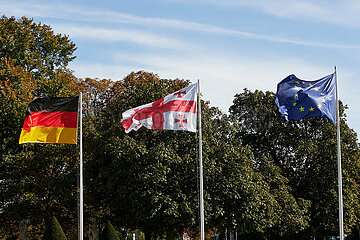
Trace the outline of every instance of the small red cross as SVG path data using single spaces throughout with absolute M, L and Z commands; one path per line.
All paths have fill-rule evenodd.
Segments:
M 186 94 L 186 91 L 177 91 L 179 92 L 175 92 L 174 95 L 177 95 L 178 98 L 182 98 L 182 94 Z
M 175 123 L 179 122 L 179 127 L 184 127 L 183 123 L 186 123 L 187 125 L 187 119 L 182 120 L 184 119 L 181 118 L 184 116 L 179 114 L 179 119 L 175 119 Z

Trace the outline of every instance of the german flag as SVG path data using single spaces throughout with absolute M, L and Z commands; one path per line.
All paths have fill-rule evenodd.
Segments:
M 19 144 L 26 143 L 54 143 L 77 144 L 77 133 L 78 111 L 78 97 L 48 97 L 46 98 L 40 98 L 30 102 L 26 114 L 26 118 L 20 135 Z

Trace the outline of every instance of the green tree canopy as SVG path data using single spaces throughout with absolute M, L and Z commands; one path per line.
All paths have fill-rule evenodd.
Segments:
M 144 72 L 130 73 L 125 79 L 110 85 L 106 84 L 109 94 L 97 93 L 99 103 L 107 103 L 106 107 L 100 104 L 97 111 L 88 114 L 97 117 L 87 131 L 86 144 L 88 161 L 86 165 L 90 199 L 97 200 L 91 203 L 97 213 L 111 215 L 111 221 L 120 226 L 143 229 L 147 236 L 166 235 L 169 239 L 172 234 L 178 234 L 186 230 L 195 231 L 198 227 L 198 155 L 196 134 L 182 131 L 153 131 L 145 129 L 125 134 L 120 122 L 122 111 L 157 100 L 186 86 L 187 81 L 160 79 L 154 74 Z M 306 211 L 309 203 L 301 199 L 295 200 L 287 184 L 287 179 L 282 176 L 279 169 L 263 166 L 267 171 L 267 175 L 263 175 L 253 168 L 253 155 L 249 148 L 244 148 L 237 138 L 238 127 L 232 124 L 228 117 L 216 108 L 203 103 L 202 107 L 203 117 L 204 173 L 207 228 L 225 229 L 230 228 L 243 233 L 254 231 L 263 232 L 275 225 L 282 225 L 279 234 L 283 235 L 291 231 L 298 231 L 307 227 Z M 287 227 L 286 222 L 291 218 L 293 223 Z M 95 86 L 94 91 L 101 90 Z M 89 96 L 95 94 L 88 91 Z
M 60 34 L 55 34 L 51 27 L 47 25 L 39 23 L 34 23 L 32 19 L 24 17 L 17 19 L 14 17 L 7 17 L 3 15 L 0 19 L 0 58 L 10 58 L 14 60 L 15 65 L 23 67 L 25 71 L 33 73 L 35 77 L 39 79 L 53 77 L 57 69 L 63 69 L 76 57 L 71 55 L 76 49 L 75 45 L 67 36 Z
M 31 144 L 19 145 L 18 140 L 25 117 L 27 106 L 35 97 L 44 96 L 68 96 L 74 94 L 77 79 L 65 67 L 74 58 L 72 54 L 76 47 L 66 36 L 55 34 L 49 26 L 35 23 L 31 20 L 24 17 L 18 20 L 13 17 L 9 18 L 2 16 L 0 20 L 0 141 L 0 202 L 0 224 L 4 226 L 3 232 L 9 236 L 17 236 L 19 222 L 29 218 L 34 225 L 32 229 L 34 234 L 41 234 L 43 219 L 47 218 L 50 212 L 62 217 L 61 221 L 72 226 L 76 220 L 76 184 L 77 161 L 76 146 L 56 146 L 41 144 Z M 73 226 L 69 231 L 77 226 Z
M 18 140 L 28 103 L 36 97 L 45 96 L 71 96 L 83 93 L 83 118 L 85 185 L 85 220 L 103 223 L 108 220 L 123 228 L 143 230 L 147 239 L 154 239 L 158 236 L 171 239 L 185 231 L 196 233 L 199 227 L 198 188 L 198 137 L 196 133 L 180 131 L 152 131 L 143 128 L 125 135 L 121 122 L 121 112 L 159 99 L 188 85 L 189 81 L 178 79 L 160 79 L 156 74 L 140 71 L 131 73 L 120 81 L 92 79 L 77 79 L 66 67 L 74 58 L 75 44 L 65 35 L 55 34 L 49 26 L 35 23 L 25 17 L 18 19 L 2 16 L 0 20 L 0 188 L 0 234 L 15 238 L 18 234 L 19 222 L 30 218 L 31 226 L 30 238 L 40 236 L 44 231 L 43 220 L 53 215 L 58 216 L 68 236 L 76 231 L 77 219 L 76 202 L 77 194 L 78 148 L 72 145 L 32 144 L 18 145 Z M 204 187 L 206 229 L 223 231 L 227 229 L 243 234 L 256 232 L 267 238 L 286 239 L 305 239 L 311 236 L 336 235 L 338 226 L 336 150 L 335 127 L 328 119 L 317 118 L 286 122 L 280 115 L 274 101 L 274 92 L 250 91 L 245 89 L 243 93 L 236 94 L 229 116 L 202 100 Z M 360 202 L 359 148 L 356 134 L 346 123 L 345 106 L 341 105 L 341 142 L 343 167 L 345 229 L 347 233 L 359 228 Z
M 264 163 L 263 158 L 267 158 L 271 167 L 280 169 L 283 176 L 287 178 L 292 189 L 293 196 L 297 199 L 307 199 L 312 203 L 309 214 L 310 220 L 310 227 L 305 230 L 302 235 L 321 236 L 336 235 L 338 231 L 337 162 L 336 137 L 336 128 L 332 122 L 324 118 L 318 118 L 304 119 L 297 122 L 293 121 L 288 122 L 282 117 L 274 103 L 276 94 L 269 92 L 256 91 L 252 92 L 246 89 L 242 93 L 236 95 L 230 110 L 231 115 L 236 119 L 236 123 L 241 126 L 241 130 L 238 134 L 238 138 L 251 148 L 255 156 L 253 166 L 261 171 Z M 343 170 L 345 229 L 348 233 L 352 230 L 357 228 L 359 213 L 354 209 L 359 209 L 359 202 L 356 196 L 359 191 L 359 171 L 354 169 L 359 165 L 359 148 L 356 133 L 347 126 L 344 111 L 344 106 L 340 104 L 341 128 L 341 141 Z

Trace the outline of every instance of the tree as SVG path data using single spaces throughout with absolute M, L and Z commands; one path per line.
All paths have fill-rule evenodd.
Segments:
M 133 106 L 139 105 L 142 98 L 142 104 L 156 100 L 185 86 L 186 82 L 178 80 L 173 81 L 167 80 L 161 80 L 155 75 L 151 73 L 138 72 L 129 74 L 123 81 L 119 81 L 110 88 L 110 99 L 105 100 L 108 104 L 104 110 L 97 112 L 98 120 L 95 121 L 94 130 L 90 130 L 88 145 L 93 147 L 95 142 L 99 150 L 89 152 L 87 167 L 88 178 L 90 182 L 88 186 L 95 186 L 89 190 L 92 199 L 97 199 L 102 196 L 101 202 L 105 204 L 97 209 L 109 209 L 111 220 L 119 226 L 142 229 L 147 237 L 175 232 L 183 229 L 183 226 L 194 220 L 192 209 L 193 202 L 196 198 L 196 194 L 189 188 L 185 189 L 179 189 L 174 186 L 180 182 L 177 177 L 194 178 L 195 169 L 183 176 L 175 171 L 181 166 L 186 169 L 186 162 L 194 169 L 194 164 L 189 156 L 184 160 L 178 157 L 178 152 L 174 150 L 179 148 L 176 136 L 184 140 L 184 147 L 181 151 L 183 155 L 191 153 L 187 148 L 195 149 L 194 134 L 183 132 L 172 133 L 161 131 L 154 132 L 141 130 L 130 137 L 125 135 L 119 120 L 122 112 Z M 195 179 L 191 184 L 197 184 Z
M 23 116 L 26 110 L 27 103 L 33 98 L 32 91 L 36 86 L 36 82 L 33 82 L 30 75 L 19 66 L 15 66 L 13 60 L 5 58 L 0 58 L 0 125 L 1 129 L 0 134 L 0 177 L 1 181 L 0 188 L 0 216 L 2 216 L 8 205 L 14 201 L 16 197 L 13 193 L 13 187 L 17 186 L 18 182 L 14 179 L 8 178 L 8 173 L 12 171 L 15 168 L 9 160 L 8 156 L 20 151 L 21 148 L 18 144 L 18 139 L 21 130 L 18 126 L 22 126 Z M 8 233 L 9 235 L 16 234 L 16 230 L 19 226 L 19 222 L 9 221 L 4 221 L 2 217 L 0 217 L 0 224 L 3 226 L 4 234 Z M 5 231 L 5 230 L 13 229 L 9 232 Z M 7 227 L 4 227 L 7 222 Z
M 45 80 L 54 76 L 57 69 L 63 69 L 75 58 L 72 54 L 76 49 L 75 44 L 69 40 L 68 36 L 64 36 L 60 34 L 55 34 L 49 25 L 38 23 L 34 23 L 32 19 L 24 17 L 17 19 L 14 16 L 9 18 L 3 15 L 0 19 L 0 58 L 9 58 L 13 59 L 15 64 L 24 68 L 26 72 L 33 73 L 35 79 Z
M 66 67 L 74 58 L 75 45 L 67 37 L 53 32 L 49 26 L 34 23 L 26 18 L 16 19 L 3 16 L 0 20 L 0 135 L 1 144 L 0 153 L 0 217 L 1 233 L 14 238 L 17 234 L 17 225 L 25 219 L 30 219 L 32 230 L 29 237 L 42 236 L 43 228 L 42 221 L 54 214 L 59 217 L 68 235 L 76 231 L 77 165 L 77 150 L 75 146 L 38 144 L 18 145 L 17 141 L 25 115 L 27 104 L 36 96 L 71 96 L 83 91 L 84 109 L 83 125 L 84 139 L 86 219 L 102 222 L 109 219 L 118 226 L 145 231 L 145 239 L 154 239 L 158 236 L 172 239 L 185 230 L 194 232 L 198 231 L 198 188 L 197 137 L 194 133 L 179 131 L 152 131 L 145 129 L 125 134 L 121 125 L 121 113 L 128 109 L 157 100 L 188 85 L 189 81 L 177 79 L 161 79 L 155 74 L 141 71 L 131 73 L 121 81 L 90 79 L 77 79 Z M 246 90 L 236 96 L 228 117 L 215 107 L 210 107 L 208 103 L 202 103 L 205 216 L 208 230 L 219 230 L 230 229 L 241 234 L 252 232 L 261 233 L 264 237 L 282 239 L 304 238 L 310 235 L 328 235 L 336 233 L 337 225 L 336 149 L 334 125 L 325 119 L 309 119 L 296 122 L 285 122 L 274 105 L 274 93 Z M 345 223 L 347 233 L 358 228 L 359 211 L 359 149 L 355 132 L 347 126 L 343 106 L 341 106 L 341 121 L 344 188 Z
M 65 240 L 67 239 L 59 223 L 56 218 L 56 217 L 53 216 L 48 222 L 47 224 L 45 233 L 42 239 L 45 240 Z
M 252 167 L 254 156 L 248 147 L 244 147 L 242 141 L 238 139 L 239 130 L 239 125 L 228 117 L 220 113 L 215 107 L 209 111 L 204 111 L 207 121 L 204 125 L 206 144 L 209 144 L 204 152 L 206 161 L 210 166 L 206 168 L 209 171 L 204 173 L 208 182 L 209 206 L 212 211 L 209 211 L 211 225 L 223 231 L 226 229 L 243 234 L 255 232 L 267 234 L 273 233 L 281 237 L 293 232 L 299 231 L 305 228 L 308 224 L 308 219 L 306 213 L 308 207 L 307 202 L 302 200 L 296 201 L 292 194 L 286 178 L 281 175 L 281 170 L 268 164 L 268 159 L 263 158 L 263 164 L 257 168 Z
M 96 112 L 97 119 L 88 131 L 87 150 L 87 173 L 89 198 L 95 200 L 91 205 L 97 209 L 95 212 L 108 214 L 112 222 L 127 228 L 139 228 L 143 230 L 147 239 L 164 236 L 169 239 L 186 230 L 198 230 L 198 197 L 197 140 L 195 134 L 181 131 L 152 131 L 144 129 L 125 135 L 119 120 L 123 111 L 146 103 L 155 101 L 168 94 L 184 87 L 188 83 L 178 80 L 164 80 L 151 73 L 139 72 L 130 74 L 123 80 L 110 85 L 108 94 L 100 93 L 98 101 L 107 104 Z M 248 148 L 244 148 L 237 138 L 237 127 L 233 125 L 229 119 L 216 108 L 210 108 L 206 102 L 202 104 L 203 119 L 203 132 L 206 217 L 207 229 L 220 229 L 231 228 L 243 233 L 254 231 L 262 232 L 279 223 L 285 225 L 285 220 L 280 221 L 278 215 L 295 219 L 289 229 L 303 229 L 307 223 L 305 213 L 307 208 L 306 201 L 298 203 L 289 193 L 285 178 L 280 176 L 275 179 L 277 188 L 273 187 L 266 181 L 265 176 L 258 173 L 252 168 L 253 155 Z M 282 230 L 283 235 L 291 230 Z M 272 172 L 280 171 L 267 168 Z
M 303 231 L 303 235 L 321 236 L 334 235 L 338 232 L 337 177 L 337 170 L 336 166 L 337 156 L 336 150 L 335 125 L 327 119 L 321 118 L 304 119 L 300 121 L 285 121 L 276 108 L 274 93 L 257 91 L 252 92 L 246 89 L 242 93 L 236 95 L 230 110 L 231 115 L 242 128 L 238 135 L 241 140 L 251 148 L 255 156 L 253 166 L 261 171 L 264 157 L 270 160 L 265 164 L 281 169 L 282 175 L 288 179 L 292 194 L 297 200 L 306 199 L 311 201 L 311 208 L 309 209 L 310 227 Z M 346 232 L 356 229 L 356 224 L 358 217 L 357 211 L 359 202 L 357 197 L 349 193 L 357 193 L 359 189 L 358 172 L 353 168 L 359 164 L 358 156 L 359 150 L 355 132 L 347 126 L 342 104 L 340 108 L 342 140 L 342 155 L 344 179 L 345 224 Z
M 32 79 L 30 74 L 23 70 L 23 68 L 15 65 L 13 59 L 4 58 L 0 58 L 0 124 L 1 128 L 0 139 L 0 155 L 2 156 L 7 153 L 16 151 L 19 147 L 15 143 L 18 139 L 20 132 L 19 126 L 21 126 L 27 105 L 33 98 L 33 90 L 37 88 L 37 82 Z
M 1 196 L 0 223 L 3 228 L 1 232 L 10 236 L 16 235 L 19 222 L 31 218 L 31 224 L 35 225 L 29 235 L 40 235 L 43 227 L 41 223 L 50 214 L 44 210 L 51 210 L 61 216 L 65 224 L 72 225 L 76 220 L 76 180 L 75 176 L 77 171 L 75 147 L 63 146 L 57 146 L 38 144 L 18 145 L 18 138 L 25 118 L 26 108 L 30 101 L 39 96 L 68 96 L 73 94 L 77 80 L 65 66 L 74 58 L 72 54 L 76 46 L 65 36 L 53 32 L 49 26 L 35 23 L 24 17 L 17 21 L 14 17 L 8 18 L 2 15 L 0 22 L 0 130 L 0 166 Z

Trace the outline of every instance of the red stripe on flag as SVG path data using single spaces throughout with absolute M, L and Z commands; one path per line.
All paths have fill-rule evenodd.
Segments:
M 152 107 L 144 108 L 139 110 L 134 116 L 135 119 L 139 120 L 157 116 L 161 115 L 165 112 L 173 111 L 174 112 L 185 112 L 196 113 L 196 101 L 175 100 L 168 102 L 165 104 L 163 104 L 164 99 L 160 99 L 160 100 L 153 102 Z
M 39 112 L 32 112 L 31 115 L 28 115 L 25 120 L 23 127 L 25 130 L 30 131 L 31 126 L 32 127 L 56 127 L 73 128 L 77 128 L 77 117 L 78 113 L 76 112 L 50 112 L 43 111 Z

